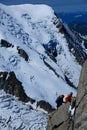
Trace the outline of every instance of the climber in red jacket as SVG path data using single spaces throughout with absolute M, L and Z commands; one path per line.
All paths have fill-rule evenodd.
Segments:
M 65 98 L 65 103 L 70 102 L 71 102 L 73 93 L 71 91 L 70 94 L 68 94 Z

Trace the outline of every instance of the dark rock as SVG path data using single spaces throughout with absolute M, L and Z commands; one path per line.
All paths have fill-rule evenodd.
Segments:
M 7 47 L 5 48 L 12 47 L 13 47 L 13 45 L 5 40 L 3 39 L 1 39 L 1 43 L 0 43 L 2 47 Z
M 28 54 L 22 49 L 20 49 L 19 47 L 17 48 L 19 55 L 20 53 L 21 58 L 22 56 L 27 62 L 29 58 L 28 59 Z
M 35 100 L 27 96 L 25 92 L 24 91 L 23 87 L 21 83 L 16 77 L 14 72 L 9 72 L 11 73 L 5 72 L 0 72 L 0 89 L 5 89 L 3 90 L 7 93 L 11 93 L 10 94 L 14 95 L 19 98 L 19 100 L 23 101 L 24 102 L 30 101 L 31 103 L 35 102 Z
M 8 72 L 0 72 L 0 89 L 3 89 L 4 87 L 4 86 Z
M 85 48 L 87 49 L 87 40 L 85 40 L 84 43 Z
M 53 51 L 53 56 L 56 57 L 57 55 L 57 50 Z
M 78 87 L 77 97 L 76 98 L 76 109 L 75 113 L 74 126 L 74 130 L 86 130 L 87 128 L 87 60 L 83 66 L 81 73 L 80 80 Z
M 37 107 L 40 106 L 38 107 L 42 108 L 47 111 L 50 112 L 54 111 L 56 109 L 52 108 L 52 107 L 49 103 L 43 100 L 37 102 Z

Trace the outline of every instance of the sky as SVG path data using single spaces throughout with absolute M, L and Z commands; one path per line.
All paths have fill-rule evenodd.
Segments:
M 53 9 L 57 12 L 55 13 L 62 12 L 73 12 L 80 11 L 84 12 L 82 11 L 87 11 L 87 0 L 0 0 L 0 4 L 1 3 L 8 5 L 17 4 L 21 4 L 25 3 L 26 5 L 26 3 L 35 4 L 48 4 L 49 6 L 53 7 Z

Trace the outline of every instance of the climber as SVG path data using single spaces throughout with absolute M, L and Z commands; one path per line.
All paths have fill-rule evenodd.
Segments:
M 72 97 L 71 103 L 69 107 L 69 110 L 70 118 L 73 118 L 73 116 L 75 113 L 76 100 L 76 99 L 75 95 L 74 97 Z
M 65 103 L 70 102 L 71 103 L 73 93 L 71 91 L 65 98 Z
M 62 95 L 58 96 L 56 100 L 57 108 L 63 104 L 61 103 L 64 103 L 63 99 L 64 97 L 63 93 Z

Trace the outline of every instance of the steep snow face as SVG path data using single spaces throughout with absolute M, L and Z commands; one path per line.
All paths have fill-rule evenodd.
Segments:
M 71 91 L 73 91 L 75 96 L 76 92 L 76 91 L 67 84 L 64 75 L 66 75 L 73 84 L 73 85 L 77 87 L 79 80 L 80 73 L 81 69 L 81 67 L 76 61 L 74 56 L 70 53 L 68 48 L 68 44 L 63 34 L 60 33 L 58 28 L 53 24 L 56 19 L 59 24 L 60 20 L 56 18 L 55 14 L 54 16 L 54 11 L 49 7 L 45 5 L 27 5 L 7 6 L 0 4 L 0 39 L 4 39 L 8 41 L 14 45 L 15 46 L 7 48 L 0 46 L 0 71 L 14 71 L 18 79 L 21 81 L 25 91 L 27 95 L 37 100 L 44 100 L 48 101 L 51 105 L 55 107 L 55 99 L 58 94 L 64 93 L 65 95 Z M 45 49 L 43 45 L 47 46 L 52 43 L 51 42 L 55 43 L 56 41 L 56 46 L 57 52 L 58 54 L 56 58 L 56 62 L 53 61 L 47 54 Z M 22 49 L 27 53 L 29 58 L 28 62 L 23 59 L 18 53 L 18 49 L 17 51 L 18 46 Z

